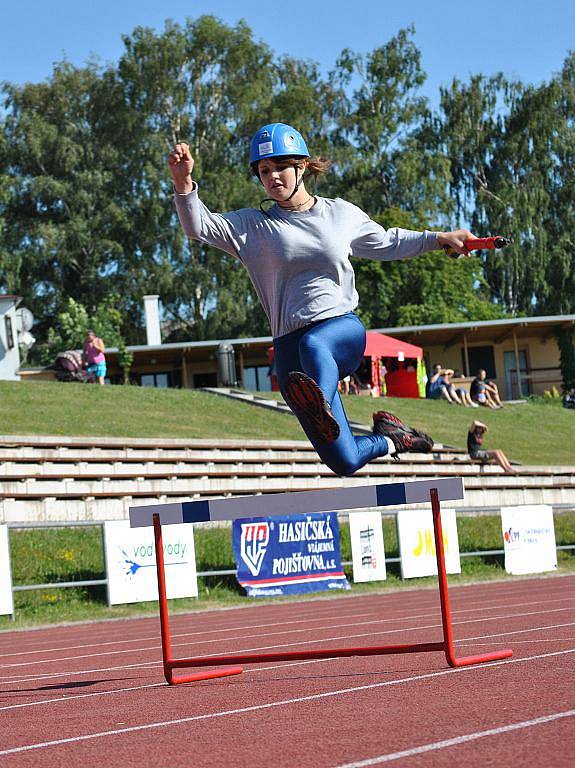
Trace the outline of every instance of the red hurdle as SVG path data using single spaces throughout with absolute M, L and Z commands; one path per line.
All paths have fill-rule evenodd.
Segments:
M 236 654 L 228 656 L 210 656 L 174 659 L 172 655 L 162 537 L 162 528 L 159 514 L 153 514 L 156 557 L 163 666 L 166 681 L 171 685 L 193 682 L 239 674 L 243 671 L 242 664 L 344 657 L 443 651 L 449 667 L 460 667 L 508 658 L 512 656 L 512 651 L 508 649 L 482 654 L 457 658 L 454 647 L 445 560 L 439 496 L 437 489 L 433 487 L 430 491 L 436 552 L 443 635 L 443 640 L 437 642 L 315 650 L 257 654 Z M 179 675 L 174 675 L 174 669 L 218 666 L 222 668 Z

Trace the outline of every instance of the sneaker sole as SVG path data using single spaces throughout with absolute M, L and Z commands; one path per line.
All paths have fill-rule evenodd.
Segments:
M 303 418 L 315 436 L 326 442 L 334 442 L 339 437 L 340 431 L 339 424 L 333 416 L 322 391 L 318 385 L 312 378 L 301 372 L 289 372 L 284 398 L 292 411 Z

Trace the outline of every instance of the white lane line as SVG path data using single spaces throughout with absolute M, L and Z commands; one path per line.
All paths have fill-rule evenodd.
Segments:
M 112 695 L 121 692 L 129 692 L 149 688 L 165 686 L 165 682 L 157 683 L 83 694 L 66 695 L 59 698 L 41 700 L 5 706 L 0 707 L 0 711 L 8 710 L 59 702 L 95 696 Z M 494 638 L 540 631 L 544 631 L 571 626 L 575 626 L 575 622 L 558 624 L 506 632 L 497 633 L 456 640 L 455 643 L 462 643 L 484 639 L 490 639 L 485 643 L 475 643 L 479 645 L 508 645 L 508 641 L 495 641 Z M 268 666 L 253 666 L 243 670 L 246 675 L 298 666 L 338 661 L 337 657 L 330 658 L 278 663 Z M 575 638 L 551 638 L 547 637 L 535 640 L 521 640 L 522 643 L 572 642 Z M 148 665 L 149 669 L 156 669 L 160 664 L 156 664 L 152 666 Z
M 347 688 L 283 700 L 274 701 L 262 704 L 246 707 L 169 720 L 150 723 L 118 729 L 114 729 L 16 747 L 0 750 L 0 756 L 24 752 L 123 734 L 138 732 L 172 726 L 276 708 L 299 703 L 318 700 L 396 685 L 469 672 L 476 672 L 504 665 L 521 663 L 575 653 L 575 648 L 515 659 L 509 659 L 478 666 L 457 668 L 392 680 Z
M 112 689 L 107 691 L 63 696 L 59 698 L 35 701 L 0 707 L 0 711 L 46 704 L 93 696 L 112 695 L 118 692 L 137 690 L 144 688 L 164 686 L 164 681 L 162 683 L 131 687 L 132 688 Z M 575 621 L 570 623 L 549 625 L 538 627 L 507 632 L 496 633 L 465 638 L 454 641 L 458 643 L 463 643 L 485 639 L 490 641 L 485 643 L 475 643 L 479 645 L 507 645 L 509 641 L 495 641 L 494 638 L 540 631 L 546 631 L 575 625 Z M 253 666 L 244 670 L 244 674 L 251 674 L 297 666 L 336 661 L 335 657 L 330 658 L 289 662 L 284 662 L 268 666 Z M 522 643 L 572 642 L 575 638 L 547 638 L 535 640 L 521 640 Z M 152 666 L 148 665 L 149 669 L 157 669 L 159 662 Z
M 528 633 L 575 626 L 575 622 L 569 622 L 567 623 L 555 624 L 510 631 L 507 631 L 494 634 L 487 634 L 458 639 L 453 642 L 457 643 L 461 643 L 497 637 L 502 637 Z M 559 640 L 562 638 L 556 638 Z M 566 640 L 569 638 L 563 638 Z
M 228 626 L 219 628 L 198 630 L 190 632 L 172 632 L 172 639 L 223 633 L 234 633 L 247 630 L 306 623 L 323 619 L 316 614 L 307 618 L 302 618 L 300 613 L 300 618 L 292 620 L 288 618 L 284 620 L 259 624 L 248 624 L 240 626 Z M 66 645 L 57 647 L 32 649 L 16 652 L 2 653 L 3 658 L 35 654 L 79 650 L 94 647 L 105 647 L 140 642 L 157 641 L 158 637 L 157 635 L 135 637 L 130 639 L 98 641 L 84 644 Z M 457 609 L 452 608 L 452 616 L 480 611 L 492 611 L 508 605 L 508 599 L 494 602 L 487 606 L 477 603 L 477 607 L 470 607 Z M 429 609 L 426 613 L 411 613 L 378 620 L 383 623 L 406 621 L 438 615 L 437 611 Z M 567 597 L 527 601 L 519 603 L 513 602 L 513 608 L 518 608 L 542 604 L 547 605 L 553 603 L 575 601 L 575 596 L 571 595 Z M 338 614 L 336 618 L 341 619 L 359 618 L 374 615 L 375 607 L 372 611 L 362 613 Z M 171 619 L 181 624 L 185 616 L 176 614 Z M 392 610 L 389 606 L 379 606 L 378 610 L 384 614 L 386 610 Z M 465 601 L 465 605 L 475 605 L 476 601 Z M 194 615 L 186 614 L 185 619 L 194 619 Z M 71 658 L 83 658 L 80 656 Z M 141 649 L 130 649 L 133 651 Z
M 129 654 L 159 650 L 161 646 L 157 645 L 119 650 L 113 650 L 31 661 L 16 662 L 0 665 L 0 669 L 5 671 L 20 667 L 29 667 L 42 664 L 53 664 L 59 662 L 116 655 Z M 397 620 L 391 619 L 378 619 L 369 621 L 335 624 L 325 627 L 294 629 L 288 629 L 277 632 L 259 633 L 232 638 L 236 641 L 242 641 L 247 639 L 271 637 L 309 633 L 315 631 L 330 631 L 351 626 L 356 627 L 386 624 Z M 350 635 L 325 638 L 311 639 L 305 642 L 314 643 L 328 641 L 359 638 L 374 635 L 391 634 L 401 632 L 424 630 L 436 628 L 442 624 L 435 623 L 427 625 L 421 625 Z M 559 612 L 570 611 L 572 607 L 543 610 L 494 616 L 460 620 L 452 622 L 453 626 L 465 624 L 491 621 Z M 219 638 L 211 640 L 201 640 L 183 643 L 173 643 L 172 648 L 184 647 L 188 648 L 195 645 L 203 646 L 217 643 L 228 642 L 231 638 Z M 300 642 L 263 647 L 268 648 L 286 647 L 304 644 Z M 409 617 L 414 619 L 438 615 L 436 611 L 430 614 Z M 0 675 L 0 680 L 11 679 L 9 675 Z M 223 655 L 222 651 L 214 655 Z M 247 649 L 251 652 L 255 649 Z
M 100 647 L 138 642 L 157 641 L 158 633 L 154 635 L 117 640 L 96 642 L 49 648 L 41 648 L 16 652 L 2 653 L 3 658 L 24 655 L 83 649 L 93 647 Z M 270 623 L 245 625 L 246 626 L 229 626 L 225 628 L 210 629 L 188 632 L 172 633 L 172 638 L 179 638 L 227 632 L 227 633 L 278 626 L 306 623 L 318 620 L 317 616 L 304 619 L 287 620 Z M 358 618 L 373 615 L 373 612 L 365 613 L 342 615 L 338 619 Z M 178 614 L 171 618 L 177 621 Z M 89 625 L 86 625 L 86 631 L 89 631 Z
M 336 768 L 365 768 L 414 756 L 455 746 L 490 736 L 494 736 L 551 722 L 566 718 L 575 716 L 575 709 L 548 715 L 495 728 L 463 735 L 457 737 L 427 744 L 397 752 L 383 755 L 338 766 Z
M 195 658 L 215 657 L 260 652 L 271 652 L 280 649 L 292 648 L 336 641 L 355 640 L 361 638 L 366 638 L 409 631 L 417 631 L 441 628 L 440 622 L 433 624 L 396 629 L 374 631 L 350 635 L 336 636 L 314 639 L 308 639 L 296 642 L 245 648 L 230 652 L 229 650 L 200 655 Z M 0 679 L 7 683 L 30 682 L 34 680 L 50 679 L 60 677 L 81 675 L 93 673 L 141 667 L 149 665 L 150 661 L 127 665 L 123 665 L 85 670 L 69 670 L 62 672 L 48 673 L 41 675 L 20 675 L 13 677 L 3 674 Z M 525 612 L 517 614 L 506 614 L 502 616 L 496 616 L 476 618 L 453 622 L 453 626 L 481 622 L 495 621 L 501 619 L 509 619 L 521 617 L 566 611 L 571 608 L 557 608 L 546 611 Z M 188 644 L 173 644 L 173 648 L 182 645 L 188 646 Z
M 136 691 L 149 688 L 166 687 L 166 682 L 163 681 L 158 683 L 135 686 L 90 693 L 65 695 L 59 698 L 45 699 L 29 702 L 15 704 L 0 707 L 0 711 L 16 709 L 34 706 L 39 706 L 44 704 L 65 702 L 80 698 L 85 698 L 97 696 L 112 695 L 119 693 Z M 266 667 L 258 667 L 254 669 L 245 669 L 243 674 L 280 669 L 287 667 L 299 666 L 329 662 L 340 661 L 336 656 L 330 658 L 288 662 Z
M 167 684 L 164 682 L 159 683 L 149 684 L 138 686 L 128 687 L 104 691 L 81 694 L 65 695 L 55 698 L 4 706 L 0 707 L 0 711 L 4 711 L 42 705 L 46 704 L 63 702 L 71 700 L 108 695 L 119 693 L 135 691 L 151 688 L 163 687 Z

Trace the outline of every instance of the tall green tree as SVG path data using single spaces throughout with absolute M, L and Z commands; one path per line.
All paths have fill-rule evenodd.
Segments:
M 166 163 L 167 151 L 176 140 L 189 142 L 196 161 L 194 175 L 201 188 L 202 199 L 213 210 L 221 211 L 256 204 L 257 189 L 248 172 L 246 160 L 249 138 L 271 98 L 276 79 L 271 53 L 266 45 L 254 42 L 250 29 L 242 22 L 230 28 L 209 15 L 182 25 L 167 23 L 163 34 L 140 28 L 124 38 L 126 51 L 118 63 L 118 80 L 125 95 L 129 114 L 136 122 L 141 138 L 141 151 L 131 155 L 125 173 L 142 207 L 132 231 L 131 259 L 135 262 L 140 258 L 152 268 L 143 275 L 139 285 L 150 281 L 161 294 L 164 307 L 180 325 L 187 338 L 218 337 L 263 330 L 265 323 L 246 274 L 236 259 L 184 238 L 175 218 Z M 126 274 L 137 275 L 137 269 L 127 267 Z
M 456 81 L 442 93 L 438 148 L 450 159 L 451 189 L 460 219 L 467 221 L 478 234 L 501 233 L 513 237 L 513 245 L 503 251 L 484 254 L 484 273 L 495 301 L 511 314 L 542 314 L 575 311 L 573 244 L 575 239 L 573 204 L 575 129 L 573 118 L 575 103 L 574 54 L 567 58 L 561 73 L 538 87 L 507 81 L 500 75 L 494 78 L 472 77 L 467 85 Z
M 82 301 L 91 309 L 102 303 L 114 282 L 115 267 L 122 252 L 123 244 L 118 236 L 118 225 L 124 216 L 114 191 L 115 167 L 118 162 L 118 151 L 109 125 L 108 112 L 115 109 L 115 93 L 108 87 L 110 78 L 93 64 L 80 70 L 65 63 L 56 66 L 51 79 L 44 83 L 5 87 L 7 115 L 5 123 L 5 137 L 9 159 L 6 181 L 8 192 L 4 210 L 6 234 L 3 244 L 2 283 L 22 295 L 37 317 L 43 318 L 44 333 L 68 296 Z

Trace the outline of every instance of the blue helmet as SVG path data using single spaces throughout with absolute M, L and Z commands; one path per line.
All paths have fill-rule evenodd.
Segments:
M 273 123 L 261 127 L 252 138 L 250 146 L 250 164 L 257 163 L 260 159 L 286 156 L 311 157 L 301 134 L 291 126 L 283 123 Z

